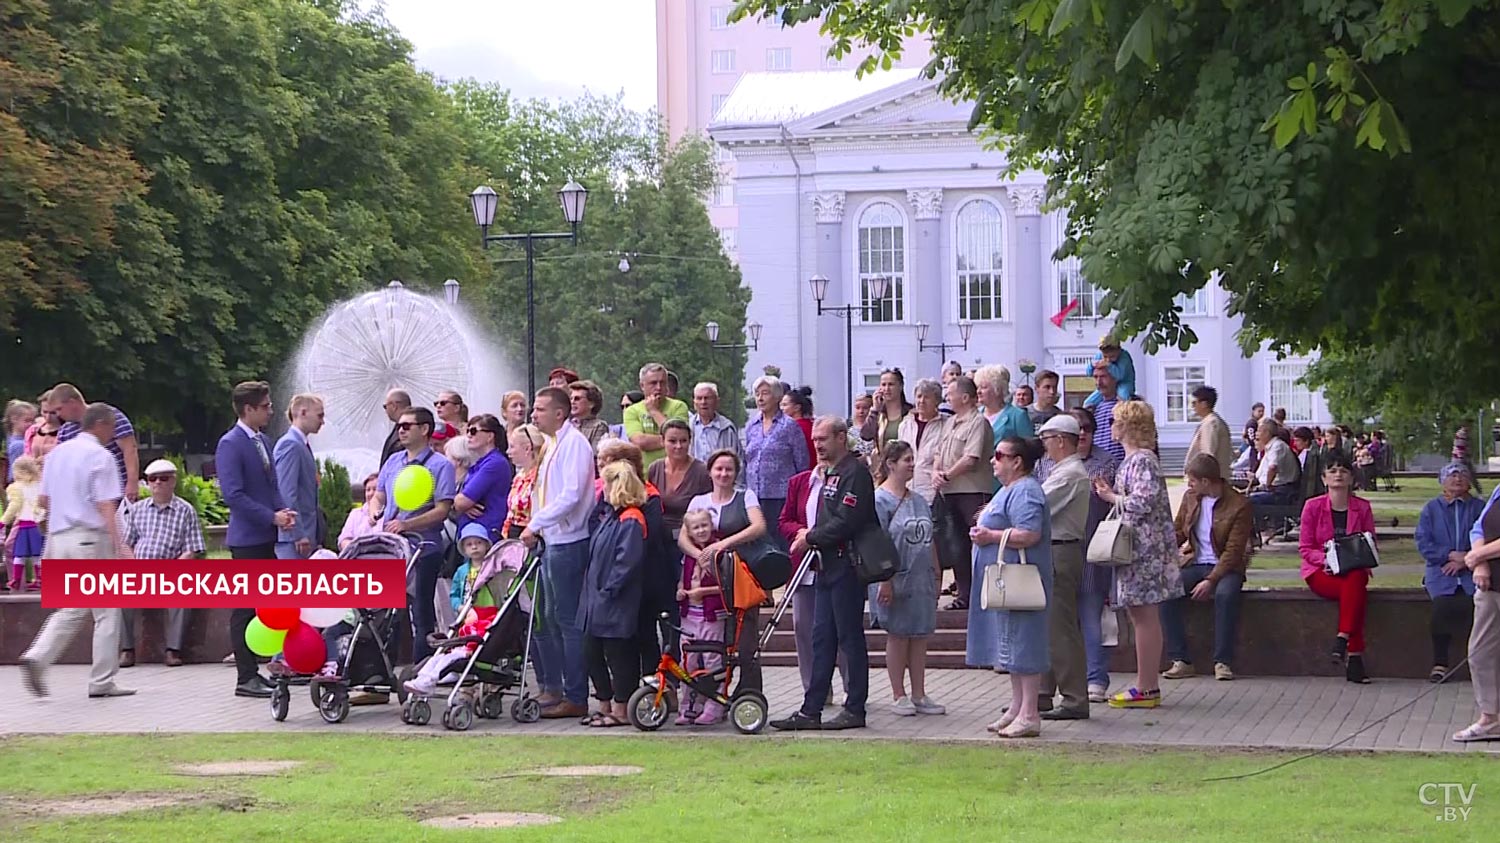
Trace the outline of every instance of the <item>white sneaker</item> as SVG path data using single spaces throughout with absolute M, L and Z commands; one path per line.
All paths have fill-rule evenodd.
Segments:
M 1118 646 L 1119 640 L 1119 627 L 1117 613 L 1112 607 L 1106 607 L 1101 616 L 1101 642 L 1103 646 Z
M 1088 700 L 1092 703 L 1102 703 L 1107 702 L 1107 686 L 1096 684 L 1089 684 L 1087 689 L 1088 695 Z
M 891 712 L 899 716 L 915 716 L 919 711 L 908 696 L 902 696 L 893 703 L 891 707 Z
M 432 696 L 436 691 L 435 683 L 424 682 L 418 679 L 414 679 L 403 683 L 406 690 L 411 694 L 421 697 L 425 697 Z
M 916 713 L 923 715 L 942 715 L 946 714 L 946 707 L 931 700 L 931 698 L 925 696 L 913 702 Z

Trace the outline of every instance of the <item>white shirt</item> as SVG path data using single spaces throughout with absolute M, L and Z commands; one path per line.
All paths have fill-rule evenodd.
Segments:
M 1285 442 L 1278 438 L 1273 438 L 1262 455 L 1256 474 L 1257 479 L 1261 486 L 1269 487 L 1268 477 L 1271 466 L 1276 467 L 1275 487 L 1297 482 L 1300 475 L 1300 466 L 1297 459 Z
M 714 501 L 712 492 L 695 496 L 689 503 L 688 511 L 701 509 L 709 512 L 715 531 L 719 528 L 721 511 L 735 500 L 733 496 L 727 501 L 721 503 Z M 761 507 L 758 498 L 752 490 L 743 489 L 745 509 Z M 767 518 L 769 531 L 771 522 L 770 517 L 763 513 Z
M 820 509 L 821 499 L 821 490 L 824 484 L 824 479 L 821 472 L 814 470 L 809 479 L 809 488 L 804 515 L 809 530 L 816 526 L 817 518 Z
M 1200 509 L 1195 527 L 1197 553 L 1194 564 L 1203 565 L 1215 565 L 1218 561 L 1212 542 L 1212 525 L 1214 509 L 1218 498 L 1204 497 L 1199 500 Z
M 551 544 L 567 544 L 588 539 L 588 516 L 594 505 L 595 454 L 587 438 L 573 426 L 565 424 L 547 450 L 539 467 L 534 495 L 536 506 L 528 527 Z
M 108 526 L 97 505 L 106 501 L 119 501 L 122 496 L 121 484 L 113 455 L 92 434 L 83 433 L 56 447 L 46 458 L 42 481 L 42 493 L 48 497 L 48 530 L 55 533 L 71 529 L 105 530 Z

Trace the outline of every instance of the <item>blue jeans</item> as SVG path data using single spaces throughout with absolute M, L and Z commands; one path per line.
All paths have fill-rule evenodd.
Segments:
M 1107 669 L 1108 655 L 1102 643 L 1101 617 L 1104 610 L 1107 594 L 1105 590 L 1089 587 L 1087 571 L 1085 575 L 1086 580 L 1085 587 L 1079 592 L 1078 601 L 1079 618 L 1084 639 L 1087 669 L 1087 683 L 1108 688 L 1110 681 L 1110 676 Z M 1086 569 L 1097 566 L 1086 565 Z
M 437 581 L 443 562 L 443 553 L 435 553 L 417 558 L 414 568 L 414 593 L 410 595 L 410 611 L 413 629 L 413 664 L 419 662 L 432 654 L 433 650 L 427 641 L 427 636 L 435 630 L 436 618 L 434 599 Z
M 589 680 L 584 649 L 584 635 L 578 619 L 581 592 L 589 560 L 590 540 L 584 539 L 573 543 L 546 546 L 543 557 L 543 621 L 540 631 L 539 654 L 553 683 L 560 677 L 564 699 L 581 706 L 587 705 Z M 539 677 L 544 690 L 549 689 L 545 678 Z
M 1230 573 L 1221 578 L 1214 586 L 1214 633 L 1213 662 L 1232 666 L 1238 619 L 1242 598 L 1241 591 L 1245 578 L 1242 573 Z M 1160 608 L 1168 658 L 1191 663 L 1188 646 L 1184 613 L 1190 598 L 1185 596 L 1163 602 Z M 1185 595 L 1189 595 L 1195 586 L 1206 579 L 1213 566 L 1193 564 L 1181 569 L 1181 578 Z
M 864 717 L 869 685 L 868 654 L 863 620 L 866 592 L 853 570 L 846 570 L 831 582 L 820 573 L 814 587 L 815 595 L 812 681 L 806 692 L 801 710 L 804 715 L 816 718 L 820 716 L 830 693 L 832 678 L 839 655 L 843 656 L 847 669 L 844 674 L 848 684 L 845 708 L 854 714 Z

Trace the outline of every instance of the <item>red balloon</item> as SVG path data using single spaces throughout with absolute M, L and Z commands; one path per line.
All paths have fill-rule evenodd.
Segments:
M 308 674 L 317 672 L 326 661 L 326 649 L 324 641 L 318 630 L 308 624 L 300 623 L 289 631 L 283 644 L 283 652 L 286 663 L 290 668 L 298 673 Z
M 256 610 L 256 616 L 268 629 L 279 630 L 293 630 L 300 621 L 300 610 L 296 608 L 262 608 Z

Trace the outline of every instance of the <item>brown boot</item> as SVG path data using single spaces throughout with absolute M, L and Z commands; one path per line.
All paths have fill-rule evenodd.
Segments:
M 562 700 L 550 706 L 544 707 L 541 712 L 541 718 L 546 719 L 554 719 L 577 718 L 588 714 L 587 707 Z
M 133 667 L 136 663 L 134 650 L 121 650 L 119 658 L 119 668 L 125 668 Z
M 177 650 L 168 649 L 165 653 L 164 664 L 169 667 L 178 667 L 183 665 L 183 660 Z

